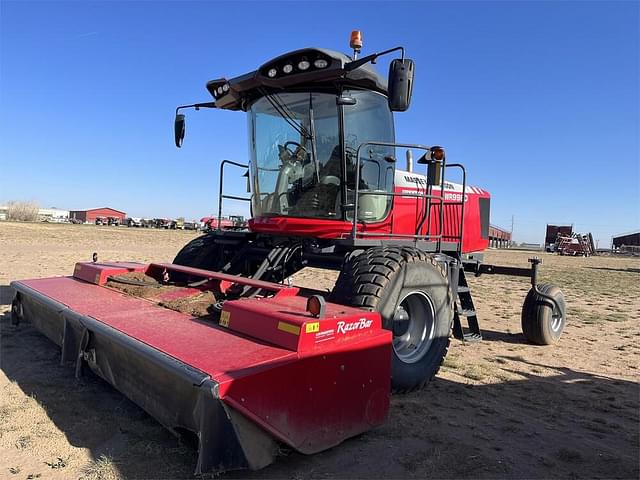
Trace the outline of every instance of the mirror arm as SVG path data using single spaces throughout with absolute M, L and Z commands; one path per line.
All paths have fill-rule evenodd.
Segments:
M 348 63 L 344 66 L 344 70 L 347 72 L 354 70 L 365 64 L 369 62 L 375 63 L 378 57 L 400 50 L 401 52 L 401 59 L 404 60 L 405 51 L 403 46 L 398 46 L 378 53 L 374 53 Z
M 206 102 L 202 103 L 198 103 L 186 105 L 181 105 L 177 107 L 176 108 L 176 115 L 178 114 L 181 109 L 192 108 L 196 108 L 194 109 L 199 110 L 201 108 L 216 108 L 215 102 Z

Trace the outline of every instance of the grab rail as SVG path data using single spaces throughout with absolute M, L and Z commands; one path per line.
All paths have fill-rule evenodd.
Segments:
M 458 252 L 462 249 L 464 218 L 464 207 L 466 191 L 466 171 L 463 165 L 459 164 L 446 165 L 445 157 L 441 160 L 433 160 L 441 163 L 441 168 L 440 195 L 434 195 L 430 193 L 382 192 L 360 191 L 360 172 L 362 160 L 360 154 L 363 147 L 368 146 L 383 146 L 397 148 L 408 148 L 426 151 L 430 151 L 431 147 L 425 145 L 370 141 L 360 144 L 357 149 L 355 188 L 353 206 L 354 210 L 351 229 L 351 236 L 354 240 L 358 237 L 377 237 L 384 236 L 388 237 L 407 238 L 416 240 L 437 240 L 437 251 L 441 250 L 442 242 L 445 237 L 459 239 Z M 408 234 L 394 234 L 392 226 L 390 233 L 378 232 L 358 232 L 358 208 L 360 195 L 379 195 L 389 197 L 412 197 L 425 199 L 425 215 L 427 219 L 427 233 L 421 236 L 418 232 L 414 235 Z M 445 203 L 445 173 L 448 166 L 461 169 L 463 176 L 462 196 L 460 202 L 452 201 Z M 444 211 L 445 205 L 461 205 L 459 236 L 444 235 Z M 431 207 L 436 203 L 439 209 L 439 228 L 438 233 L 431 234 Z M 426 192 L 431 192 L 433 185 L 429 185 Z
M 242 168 L 249 168 L 248 164 L 244 164 L 226 159 L 221 162 L 220 167 L 219 193 L 218 202 L 218 222 L 217 229 L 221 231 L 222 209 L 222 200 L 225 198 L 234 200 L 247 201 L 251 201 L 250 198 L 223 194 L 224 176 L 224 167 L 228 164 Z

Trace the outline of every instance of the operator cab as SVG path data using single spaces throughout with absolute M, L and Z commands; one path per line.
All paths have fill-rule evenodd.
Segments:
M 254 71 L 229 80 L 223 78 L 210 81 L 206 87 L 216 101 L 179 107 L 176 112 L 176 145 L 181 146 L 184 135 L 184 115 L 177 114 L 182 107 L 213 108 L 245 111 L 248 115 L 250 161 L 248 170 L 252 213 L 251 229 L 261 223 L 288 222 L 288 232 L 293 224 L 309 223 L 309 219 L 342 222 L 341 230 L 347 231 L 354 214 L 354 203 L 358 203 L 358 221 L 373 224 L 382 222 L 390 216 L 394 184 L 395 162 L 393 111 L 403 111 L 409 107 L 413 80 L 413 61 L 404 58 L 404 48 L 398 47 L 358 59 L 361 40 L 352 36 L 353 57 L 329 50 L 310 48 L 294 51 L 270 60 Z M 388 82 L 370 66 L 380 56 L 402 50 L 402 58 L 391 61 Z M 390 145 L 370 145 L 366 142 L 380 142 Z M 353 202 L 357 190 L 359 202 Z
M 339 93 L 305 91 L 269 94 L 255 101 L 249 109 L 249 136 L 251 156 L 250 171 L 253 215 L 257 217 L 274 216 L 308 217 L 346 220 L 349 212 L 341 206 L 351 203 L 355 184 L 357 150 L 361 143 L 374 139 L 394 143 L 393 117 L 388 105 L 387 98 L 378 92 L 348 88 Z M 372 147 L 361 153 L 360 190 L 369 191 L 391 192 L 393 187 L 393 147 Z M 369 195 L 371 207 L 366 221 L 380 221 L 386 216 L 391 197 L 383 196 L 377 198 Z M 341 99 L 348 98 L 350 105 L 339 105 Z M 287 117 L 283 117 L 279 111 L 287 111 Z

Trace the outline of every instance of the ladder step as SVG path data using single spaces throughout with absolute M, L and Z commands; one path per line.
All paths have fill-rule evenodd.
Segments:
M 471 309 L 458 309 L 458 315 L 466 317 L 469 317 L 476 316 L 476 311 Z
M 464 333 L 463 337 L 463 341 L 465 342 L 472 343 L 476 343 L 481 341 L 482 339 L 482 335 L 478 333 Z
M 457 290 L 458 293 L 466 293 L 470 292 L 470 288 L 465 286 L 459 286 Z

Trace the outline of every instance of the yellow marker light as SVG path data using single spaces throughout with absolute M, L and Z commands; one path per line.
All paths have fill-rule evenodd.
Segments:
M 306 309 L 313 317 L 320 318 L 324 317 L 325 310 L 326 306 L 326 301 L 322 296 L 318 295 L 312 295 L 307 301 Z
M 362 35 L 361 31 L 355 30 L 351 32 L 350 43 L 350 48 L 351 48 L 358 51 L 362 49 L 363 44 Z

